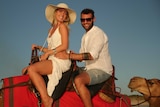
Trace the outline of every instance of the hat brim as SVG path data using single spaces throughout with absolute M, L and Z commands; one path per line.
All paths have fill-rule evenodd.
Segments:
M 63 8 L 67 10 L 69 15 L 70 20 L 69 23 L 69 24 L 73 24 L 75 22 L 76 18 L 76 12 L 73 10 L 69 8 L 61 7 L 54 5 L 50 4 L 46 7 L 45 14 L 46 18 L 51 24 L 53 22 L 54 18 L 53 16 L 56 9 L 61 8 Z

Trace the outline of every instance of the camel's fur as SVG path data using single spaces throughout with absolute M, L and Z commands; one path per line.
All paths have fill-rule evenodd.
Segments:
M 146 99 L 149 103 L 150 107 L 160 107 L 160 80 L 155 78 L 146 80 L 145 78 L 141 77 L 135 77 L 131 78 L 131 79 L 128 85 L 128 86 L 131 90 L 132 91 L 137 91 L 142 94 L 143 94 L 145 101 Z

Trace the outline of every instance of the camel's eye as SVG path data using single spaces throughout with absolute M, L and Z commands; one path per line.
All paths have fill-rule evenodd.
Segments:
M 148 80 L 149 85 L 153 85 L 155 83 L 150 80 Z

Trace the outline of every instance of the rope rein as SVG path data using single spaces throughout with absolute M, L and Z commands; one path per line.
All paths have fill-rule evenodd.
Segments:
M 149 97 L 145 100 L 139 103 L 132 105 L 133 106 L 137 106 L 142 104 L 148 101 L 153 97 L 157 97 L 155 98 L 159 97 L 160 97 L 160 96 L 152 96 L 151 91 L 149 87 L 149 85 L 147 81 L 149 80 L 145 79 L 149 93 Z

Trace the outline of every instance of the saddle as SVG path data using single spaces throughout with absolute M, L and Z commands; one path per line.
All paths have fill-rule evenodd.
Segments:
M 115 80 L 119 80 L 115 77 L 114 72 L 115 74 L 115 68 L 113 64 L 113 73 L 111 77 L 105 81 L 101 83 L 93 85 L 88 86 L 89 92 L 90 90 L 91 97 L 94 97 L 97 93 L 101 99 L 107 102 L 110 102 L 111 103 L 115 101 L 116 99 L 117 93 L 115 89 Z M 72 72 L 70 79 L 66 88 L 66 91 L 75 91 L 76 93 L 76 89 L 75 89 L 73 84 L 74 84 L 73 82 L 76 75 L 78 75 L 81 68 L 80 69 L 77 65 L 76 68 L 74 71 L 75 72 Z M 74 66 L 76 65 L 75 63 Z
M 117 79 L 114 74 L 115 72 L 115 68 L 113 64 L 113 73 L 111 77 L 105 81 L 101 83 L 94 85 L 88 86 L 89 92 L 90 90 L 91 97 L 93 97 L 97 94 L 99 94 L 99 97 L 103 100 L 109 102 L 114 102 L 116 99 L 117 93 L 115 89 L 115 80 L 117 80 Z M 62 74 L 62 78 L 60 79 L 59 83 L 55 88 L 54 92 L 52 94 L 52 98 L 55 100 L 59 99 L 63 94 L 66 91 L 75 91 L 76 93 L 76 89 L 74 87 L 74 82 L 73 82 L 76 75 L 78 75 L 81 68 L 77 66 L 76 61 L 74 60 L 70 61 L 72 62 L 71 66 L 69 70 Z M 38 59 L 39 59 L 37 55 L 37 49 L 36 49 L 32 51 L 31 60 L 32 61 L 28 64 L 32 64 L 35 63 L 39 61 Z M 45 80 L 47 86 L 48 78 L 46 75 L 43 75 L 44 80 Z M 36 95 L 39 95 L 38 91 L 34 91 L 38 94 Z M 40 96 L 38 98 L 40 101 Z M 36 90 L 35 87 L 34 89 Z

